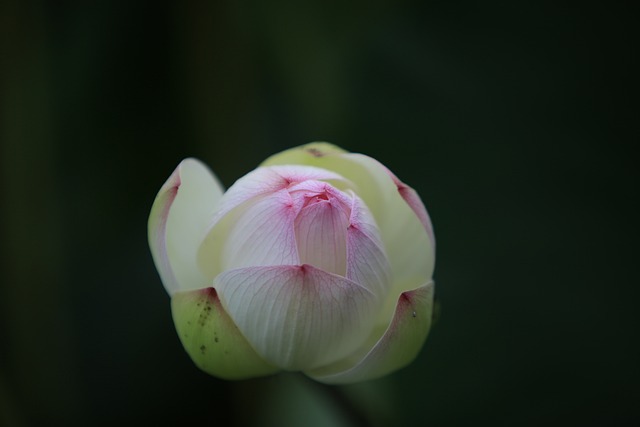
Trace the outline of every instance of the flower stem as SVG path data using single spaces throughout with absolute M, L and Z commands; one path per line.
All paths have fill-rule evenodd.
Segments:
M 299 375 L 307 382 L 327 396 L 343 414 L 348 423 L 355 427 L 369 427 L 371 424 L 366 415 L 361 409 L 355 405 L 340 386 L 327 385 L 314 381 L 303 375 Z

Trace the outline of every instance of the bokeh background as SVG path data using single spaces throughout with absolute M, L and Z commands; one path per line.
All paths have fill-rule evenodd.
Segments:
M 631 155 L 632 94 L 632 14 L 620 4 L 588 2 L 576 7 L 560 2 L 387 1 L 351 2 L 124 1 L 70 2 L 3 0 L 0 4 L 0 250 L 0 426 L 105 425 L 158 421 L 158 425 L 350 425 L 341 408 L 321 389 L 291 374 L 233 384 L 198 372 L 180 345 L 172 324 L 168 299 L 153 265 L 146 241 L 146 220 L 156 192 L 183 157 L 196 156 L 209 164 L 227 186 L 276 151 L 320 139 L 378 158 L 422 195 L 433 220 L 438 241 L 436 280 L 442 315 L 417 360 L 410 367 L 383 379 L 344 388 L 344 395 L 373 425 L 436 426 L 471 425 L 637 425 L 640 421 L 640 351 L 638 343 L 637 222 L 637 159 Z

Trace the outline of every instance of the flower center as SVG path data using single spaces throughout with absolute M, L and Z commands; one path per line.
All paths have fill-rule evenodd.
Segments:
M 313 204 L 323 202 L 329 202 L 330 200 L 330 196 L 329 196 L 326 192 L 326 191 L 319 194 L 307 195 L 304 196 L 304 198 L 303 209 Z
M 292 195 L 294 198 L 301 197 L 302 205 L 294 223 L 297 247 L 301 263 L 313 265 L 326 271 L 345 276 L 346 270 L 346 237 L 349 224 L 350 204 L 345 194 L 325 183 L 318 183 L 316 188 L 309 188 Z

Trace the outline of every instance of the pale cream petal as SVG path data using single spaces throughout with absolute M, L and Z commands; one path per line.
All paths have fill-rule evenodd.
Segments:
M 206 279 L 197 267 L 197 251 L 212 215 L 223 193 L 221 184 L 205 165 L 198 160 L 189 158 L 182 161 L 160 190 L 152 207 L 148 223 L 148 231 L 149 243 L 153 259 L 168 293 L 172 294 L 180 290 L 200 289 L 211 285 L 211 280 Z

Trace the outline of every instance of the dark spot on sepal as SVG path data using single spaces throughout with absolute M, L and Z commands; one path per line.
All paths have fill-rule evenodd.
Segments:
M 322 157 L 326 154 L 316 148 L 307 148 L 306 151 L 310 154 L 315 157 Z

